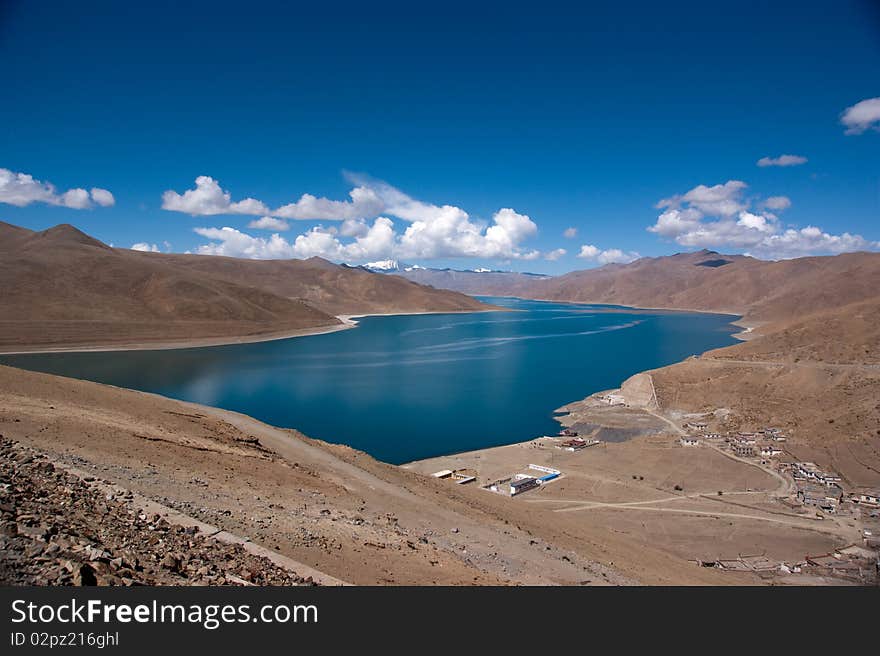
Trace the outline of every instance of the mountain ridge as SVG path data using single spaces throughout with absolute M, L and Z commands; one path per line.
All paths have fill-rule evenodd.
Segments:
M 0 283 L 5 291 L 0 300 L 0 348 L 9 350 L 102 345 L 147 345 L 205 339 L 221 340 L 335 329 L 344 325 L 335 315 L 344 313 L 357 314 L 438 311 L 458 312 L 490 309 L 486 305 L 458 293 L 425 287 L 405 280 L 345 268 L 321 259 L 281 261 L 240 260 L 215 256 L 150 253 L 111 247 L 66 223 L 38 232 L 0 221 Z

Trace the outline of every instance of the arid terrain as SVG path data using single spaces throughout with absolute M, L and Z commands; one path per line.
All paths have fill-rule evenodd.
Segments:
M 559 422 L 595 445 L 568 451 L 560 436 L 391 467 L 351 448 L 319 442 L 239 414 L 98 384 L 0 367 L 0 435 L 2 442 L 3 577 L 7 582 L 233 584 L 269 583 L 374 584 L 837 584 L 867 581 L 863 562 L 825 555 L 866 541 L 880 529 L 880 518 L 846 499 L 880 487 L 880 256 L 864 254 L 774 262 L 704 252 L 650 259 L 552 278 L 517 277 L 515 294 L 531 298 L 721 311 L 743 315 L 744 342 L 622 381 L 621 387 L 564 406 Z M 489 307 L 461 294 L 319 260 L 265 261 L 136 252 L 111 248 L 66 225 L 37 233 L 2 224 L 0 345 L 6 350 L 189 344 L 250 339 L 339 329 L 346 315 L 386 312 L 477 311 Z M 793 464 L 805 460 L 839 478 L 841 506 L 820 511 L 801 502 Z M 736 440 L 773 426 L 786 438 L 769 456 L 737 453 Z M 551 472 L 549 481 L 515 499 L 505 492 L 511 479 Z M 503 294 L 506 276 L 498 274 L 490 289 L 470 291 Z M 811 563 L 810 555 L 847 563 L 843 569 Z M 84 519 L 93 513 L 107 518 L 98 531 Z
M 311 440 L 295 432 L 277 429 L 242 415 L 92 383 L 0 367 L 0 431 L 5 439 L 39 451 L 52 466 L 72 468 L 95 479 L 111 481 L 122 497 L 128 492 L 250 541 L 341 582 L 360 584 L 546 584 L 591 585 L 636 583 L 717 584 L 752 581 L 698 568 L 659 549 L 637 543 L 596 522 L 562 523 L 533 504 L 516 504 L 473 487 L 460 487 L 380 462 L 354 450 Z M 65 523 L 64 514 L 53 517 L 56 524 Z M 112 551 L 107 545 L 93 544 L 95 548 Z M 17 485 L 5 475 L 4 485 Z M 9 503 L 8 487 L 1 503 Z
M 644 308 L 662 308 L 718 312 L 742 315 L 749 324 L 780 320 L 788 321 L 817 311 L 839 308 L 860 301 L 877 298 L 880 285 L 880 253 L 851 253 L 829 257 L 808 257 L 777 261 L 765 261 L 741 255 L 728 255 L 706 250 L 696 252 L 640 259 L 628 264 L 612 264 L 553 277 L 524 276 L 520 274 L 460 272 L 458 278 L 467 279 L 466 285 L 450 284 L 450 289 L 462 289 L 472 294 L 509 295 L 535 299 L 574 302 L 616 304 Z M 452 279 L 445 271 L 419 270 L 403 274 L 439 288 Z
M 376 275 L 362 269 L 339 266 L 318 258 L 308 260 L 260 261 L 192 255 L 168 255 L 113 248 L 66 224 L 37 232 L 0 222 L 0 352 L 93 346 L 125 347 L 219 343 L 306 334 L 346 327 L 335 314 L 479 310 L 487 307 L 463 294 L 426 287 L 394 277 Z
M 746 341 L 652 373 L 660 407 L 671 412 L 698 413 L 729 409 L 724 426 L 729 430 L 779 426 L 793 433 L 789 445 L 800 458 L 818 461 L 840 472 L 852 486 L 880 486 L 880 253 L 860 253 L 769 262 L 743 256 L 702 251 L 657 258 L 644 258 L 627 265 L 611 265 L 552 278 L 531 280 L 525 287 L 520 276 L 511 283 L 510 292 L 527 298 L 722 312 L 740 315 Z M 486 283 L 485 293 L 504 293 L 498 276 Z M 481 292 L 476 281 L 485 274 L 472 273 L 470 288 Z

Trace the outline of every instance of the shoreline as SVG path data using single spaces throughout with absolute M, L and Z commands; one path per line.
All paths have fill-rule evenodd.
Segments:
M 155 342 L 135 342 L 129 343 L 35 347 L 30 349 L 20 346 L 18 350 L 0 350 L 0 356 L 17 355 L 134 351 L 151 351 L 217 347 L 273 341 L 326 334 L 354 328 L 358 325 L 357 319 L 375 316 L 405 316 L 435 314 L 465 314 L 504 311 L 504 307 L 499 309 L 458 311 L 452 310 L 349 314 L 335 315 L 340 324 L 290 330 L 286 331 L 239 336 L 198 338 L 181 340 L 159 340 Z
M 625 309 L 641 310 L 704 314 L 738 317 L 735 321 L 729 323 L 743 329 L 739 332 L 731 334 L 731 337 L 741 341 L 748 341 L 757 336 L 756 329 L 770 322 L 745 319 L 743 312 L 727 310 L 704 310 L 693 308 L 679 308 L 658 306 L 652 307 L 620 306 Z M 600 303 L 580 301 L 563 301 L 551 299 L 528 298 L 513 296 L 497 298 L 513 298 L 521 300 L 531 300 L 543 302 L 550 302 L 573 305 L 609 305 L 606 303 Z
M 290 330 L 281 332 L 239 336 L 201 338 L 182 340 L 126 343 L 114 345 L 110 344 L 61 346 L 55 347 L 37 347 L 27 350 L 0 351 L 0 356 L 14 355 L 46 354 L 130 351 L 173 350 L 193 348 L 201 348 L 256 343 L 332 333 L 355 327 L 356 323 L 350 323 L 337 316 L 343 322 L 340 324 Z
M 112 346 L 70 347 L 11 352 L 0 352 L 0 356 L 9 355 L 127 351 L 138 350 L 170 350 L 265 342 L 331 333 L 358 327 L 358 319 L 370 317 L 409 316 L 436 314 L 472 314 L 507 310 L 507 308 L 458 312 L 448 310 L 352 314 L 335 315 L 342 324 L 311 329 L 301 329 L 274 334 L 255 335 L 251 338 L 222 338 L 155 344 L 141 344 Z M 658 310 L 687 313 L 716 314 L 741 318 L 729 323 L 744 328 L 742 332 L 730 335 L 735 339 L 746 341 L 751 338 L 742 336 L 750 333 L 763 322 L 742 321 L 742 316 L 728 312 L 709 312 L 697 310 L 674 308 L 648 308 L 626 307 L 619 310 Z M 205 405 L 130 388 L 120 388 L 138 393 L 189 404 L 220 414 L 233 412 L 219 407 Z M 526 444 L 535 440 L 538 436 L 491 447 L 451 453 L 433 457 L 450 457 L 483 451 L 487 449 Z M 602 392 L 598 391 L 564 405 L 553 411 L 553 420 L 563 426 L 560 413 L 562 408 Z M 520 300 L 533 300 L 571 305 L 591 305 L 590 303 L 541 299 L 529 299 L 513 296 L 497 298 L 512 298 Z M 399 464 L 385 463 L 395 467 L 402 467 L 427 460 L 425 458 Z M 260 419 L 243 413 L 234 413 L 250 420 L 263 423 Z M 647 373 L 650 369 L 635 374 Z M 681 363 L 685 359 L 667 366 Z

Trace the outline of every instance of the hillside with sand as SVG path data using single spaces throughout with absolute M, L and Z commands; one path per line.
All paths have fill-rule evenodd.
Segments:
M 880 253 L 849 253 L 835 256 L 809 257 L 776 261 L 765 261 L 741 255 L 727 255 L 707 250 L 695 252 L 640 259 L 628 264 L 609 264 L 598 268 L 575 271 L 555 277 L 524 276 L 520 274 L 469 273 L 466 287 L 460 286 L 443 272 L 419 271 L 405 274 L 441 288 L 447 280 L 455 288 L 462 288 L 473 294 L 508 295 L 534 299 L 582 303 L 615 304 L 644 308 L 660 308 L 742 314 L 746 323 L 752 325 L 771 321 L 790 320 L 821 310 L 836 308 L 877 297 L 880 289 Z
M 168 255 L 113 248 L 66 224 L 37 232 L 0 222 L 0 338 L 0 349 L 7 351 L 96 346 L 183 345 L 190 343 L 219 343 L 307 333 L 346 327 L 334 314 L 355 314 L 434 311 L 443 312 L 471 311 L 488 308 L 470 297 L 316 259 L 305 261 L 259 261 L 192 255 Z

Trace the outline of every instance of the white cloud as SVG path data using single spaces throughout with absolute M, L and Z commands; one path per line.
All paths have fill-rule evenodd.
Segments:
M 87 190 L 80 188 L 76 188 L 67 191 L 60 196 L 60 204 L 66 207 L 74 209 L 88 209 L 92 204 L 90 196 Z
M 768 216 L 745 211 L 740 213 L 736 225 L 741 227 L 761 233 L 769 233 L 774 231 L 775 227 L 773 223 L 774 219 Z
M 578 232 L 577 228 L 573 227 L 569 227 L 563 232 L 563 236 L 568 239 L 572 239 L 576 237 Z
M 699 185 L 683 195 L 678 195 L 659 201 L 655 207 L 675 209 L 687 205 L 692 209 L 709 215 L 732 216 L 743 210 L 748 206 L 742 202 L 742 193 L 747 186 L 744 182 L 737 180 L 731 180 L 723 184 L 718 184 L 713 186 Z
M 587 259 L 595 259 L 599 254 L 601 252 L 599 248 L 594 245 L 582 245 L 577 257 Z
M 876 97 L 863 100 L 848 108 L 842 113 L 840 121 L 847 128 L 845 134 L 860 134 L 869 129 L 880 130 L 880 97 Z
M 757 255 L 778 259 L 814 253 L 834 253 L 877 248 L 880 244 L 868 241 L 858 235 L 849 234 L 833 235 L 814 227 L 784 229 L 776 215 L 766 210 L 784 210 L 791 206 L 791 200 L 784 196 L 772 196 L 765 199 L 755 199 L 755 203 L 761 210 L 749 210 L 750 202 L 741 198 L 746 185 L 738 180 L 711 187 L 701 185 L 685 194 L 660 201 L 657 207 L 668 208 L 658 216 L 657 221 L 648 230 L 684 246 L 706 248 L 732 247 L 746 249 Z M 736 206 L 737 212 L 729 211 Z
M 115 199 L 112 193 L 106 189 L 98 188 L 92 188 L 90 193 L 93 201 L 98 205 L 104 207 L 113 206 L 115 203 Z
M 351 201 L 336 201 L 305 194 L 295 203 L 284 206 L 249 224 L 251 228 L 282 230 L 288 225 L 277 217 L 292 219 L 318 219 L 342 221 L 340 228 L 317 226 L 286 243 L 295 257 L 319 256 L 337 260 L 356 261 L 364 259 L 466 257 L 533 260 L 541 256 L 540 250 L 523 248 L 523 242 L 537 234 L 537 226 L 531 218 L 510 208 L 501 208 L 492 217 L 491 222 L 474 221 L 464 209 L 450 205 L 435 205 L 417 200 L 386 183 L 361 176 L 347 174 L 355 186 L 350 193 Z M 232 203 L 228 192 L 223 191 L 213 178 L 202 176 L 196 180 L 196 188 L 180 195 L 172 191 L 164 192 L 163 208 L 196 214 L 247 213 L 242 208 L 244 204 L 264 205 L 254 199 Z M 284 244 L 270 239 L 262 241 L 235 230 L 235 234 L 228 232 L 212 232 L 210 238 L 222 243 L 205 245 L 205 252 L 236 252 L 248 257 L 263 257 L 284 250 Z M 400 219 L 410 224 L 400 233 L 396 230 L 393 220 L 387 217 Z M 343 243 L 340 237 L 354 240 Z M 201 228 L 206 231 L 219 229 Z
M 248 228 L 257 229 L 281 231 L 286 231 L 290 228 L 289 224 L 282 220 L 270 216 L 266 216 L 248 223 Z
M 595 261 L 600 264 L 619 263 L 625 264 L 634 261 L 640 257 L 639 253 L 633 251 L 627 252 L 615 248 L 611 249 L 603 250 L 593 244 L 582 245 L 577 257 L 584 259 Z
M 854 235 L 847 232 L 839 235 L 830 234 L 814 226 L 808 226 L 801 229 L 788 229 L 778 234 L 772 234 L 755 247 L 754 252 L 759 255 L 773 259 L 785 259 L 815 254 L 838 254 L 848 252 L 873 250 L 880 249 L 880 242 L 871 242 L 858 235 Z
M 343 244 L 334 233 L 317 226 L 298 236 L 291 242 L 276 233 L 266 238 L 249 235 L 231 227 L 215 228 L 195 228 L 196 233 L 211 240 L 211 243 L 200 246 L 197 252 L 203 254 L 260 259 L 272 259 L 307 258 L 315 256 L 333 260 L 362 261 L 385 258 L 393 249 L 395 234 L 392 221 L 384 217 L 378 217 L 365 233 L 347 244 Z
M 520 214 L 509 208 L 504 208 L 493 214 L 493 225 L 486 228 L 471 221 L 467 213 L 459 208 L 447 205 L 440 207 L 425 204 L 418 201 L 412 201 L 403 206 L 395 206 L 393 214 L 404 213 L 414 218 L 399 240 L 399 258 L 404 259 L 418 258 L 423 259 L 447 257 L 470 257 L 532 260 L 540 256 L 540 252 L 535 250 L 522 250 L 520 242 L 537 233 L 537 225 L 526 215 Z
M 230 193 L 222 189 L 217 181 L 208 176 L 198 176 L 195 181 L 196 188 L 185 191 L 182 195 L 172 190 L 164 191 L 162 198 L 162 209 L 181 212 L 196 216 L 224 214 L 269 215 L 270 211 L 262 202 L 250 197 L 238 202 L 232 202 Z
M 339 234 L 345 237 L 353 237 L 362 236 L 368 232 L 369 228 L 368 224 L 363 219 L 345 219 L 339 229 Z
M 625 252 L 619 249 L 607 249 L 609 250 L 602 251 L 597 258 L 597 260 L 600 264 L 617 263 L 630 263 L 640 258 L 639 253 L 633 251 Z
M 563 248 L 558 248 L 544 254 L 544 259 L 551 261 L 556 261 L 562 257 L 567 254 L 567 250 Z
M 74 188 L 59 194 L 53 184 L 37 180 L 28 174 L 15 172 L 4 168 L 0 168 L 0 202 L 22 207 L 38 202 L 75 209 L 89 209 L 93 207 L 93 203 L 106 207 L 114 204 L 115 200 L 109 191 L 99 188 L 93 188 L 91 192 L 81 188 Z
M 143 242 L 139 242 L 141 243 L 136 243 L 131 246 L 131 250 L 146 252 L 160 252 L 160 250 L 156 244 L 151 244 Z
M 780 211 L 788 209 L 791 205 L 791 200 L 785 196 L 772 196 L 765 199 L 761 204 L 762 207 L 772 210 Z
M 267 238 L 254 237 L 231 227 L 221 228 L 194 228 L 196 233 L 213 241 L 198 247 L 197 252 L 201 254 L 216 255 L 257 259 L 285 259 L 294 257 L 293 248 L 289 242 L 276 233 Z
M 337 201 L 324 198 L 319 198 L 309 194 L 303 194 L 298 201 L 279 208 L 273 213 L 284 218 L 300 220 L 338 220 L 370 218 L 382 213 L 385 205 L 371 188 L 360 186 L 350 190 L 351 201 Z
M 763 157 L 757 161 L 757 166 L 762 167 L 787 167 L 801 165 L 808 162 L 808 158 L 802 156 L 786 154 L 784 154 L 778 157 Z

